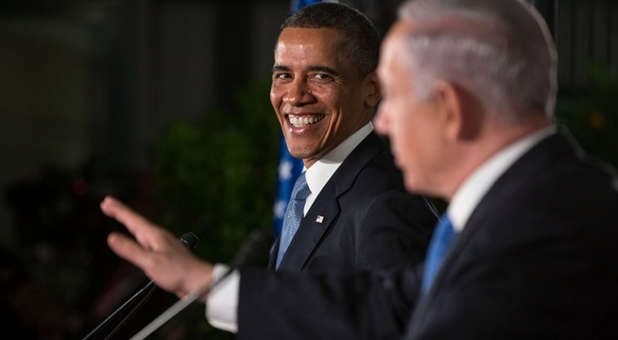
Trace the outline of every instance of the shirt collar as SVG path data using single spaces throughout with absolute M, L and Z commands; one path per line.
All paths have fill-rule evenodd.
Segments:
M 311 196 L 315 198 L 326 184 L 330 178 L 347 157 L 373 130 L 373 124 L 369 122 L 362 127 L 317 161 L 308 169 L 306 169 L 306 180 L 310 190 L 311 190 Z
M 459 187 L 453 197 L 447 209 L 448 215 L 456 231 L 461 232 L 466 224 L 470 216 L 482 198 L 488 191 L 493 184 L 512 164 L 535 145 L 545 138 L 556 132 L 556 126 L 552 126 L 541 129 L 518 140 L 503 149 L 486 161 L 471 174 Z

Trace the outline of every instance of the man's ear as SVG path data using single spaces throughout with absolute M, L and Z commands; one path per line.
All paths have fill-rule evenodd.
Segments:
M 381 94 L 377 75 L 375 71 L 368 73 L 363 80 L 363 95 L 364 101 L 363 103 L 365 107 L 370 108 L 375 108 L 381 98 Z
M 479 122 L 480 107 L 478 101 L 466 90 L 452 83 L 444 81 L 438 81 L 434 89 L 437 96 L 441 103 L 442 109 L 442 116 L 446 137 L 452 140 L 458 139 L 463 140 L 467 140 L 473 138 L 478 132 L 480 127 Z

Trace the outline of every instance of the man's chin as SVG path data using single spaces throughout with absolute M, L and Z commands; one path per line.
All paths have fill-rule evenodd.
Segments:
M 409 181 L 406 181 L 405 185 L 406 191 L 411 192 L 418 192 L 418 188 L 414 185 L 407 182 Z
M 422 185 L 425 183 L 420 183 L 419 179 L 418 181 L 418 176 L 410 175 L 406 175 L 406 171 L 402 170 L 404 174 L 404 181 L 405 187 L 408 192 L 412 192 L 417 194 L 421 194 L 430 195 L 429 190 L 427 190 L 426 185 Z
M 295 158 L 302 159 L 306 159 L 311 157 L 313 153 L 309 150 L 302 148 L 294 147 L 290 147 L 289 143 L 288 145 L 288 151 L 291 156 Z

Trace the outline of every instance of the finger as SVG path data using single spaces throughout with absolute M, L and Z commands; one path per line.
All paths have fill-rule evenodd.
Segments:
M 126 227 L 142 244 L 146 241 L 145 236 L 151 234 L 156 225 L 154 225 L 142 216 L 132 210 L 121 202 L 110 196 L 108 196 L 101 202 L 101 209 L 106 215 L 115 219 Z
M 111 233 L 108 236 L 107 241 L 110 248 L 119 256 L 130 262 L 145 271 L 148 264 L 149 252 L 134 241 L 118 233 Z

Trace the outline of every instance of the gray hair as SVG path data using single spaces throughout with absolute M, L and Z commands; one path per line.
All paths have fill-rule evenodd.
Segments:
M 359 11 L 353 8 L 343 4 L 333 3 L 318 3 L 303 8 L 288 17 L 280 27 L 279 36 L 286 27 L 307 28 L 329 28 L 337 30 L 343 33 L 344 38 L 341 50 L 351 59 L 350 62 L 356 65 L 361 77 L 376 69 L 378 63 L 380 39 L 379 34 L 375 26 L 367 16 Z
M 557 53 L 547 26 L 538 12 L 529 4 L 521 0 L 418 0 L 408 2 L 399 8 L 399 18 L 421 25 L 406 36 L 406 47 L 411 56 L 409 65 L 414 72 L 416 91 L 420 97 L 426 97 L 431 92 L 436 80 L 441 79 L 462 87 L 477 97 L 485 107 L 505 121 L 516 121 L 536 112 L 543 112 L 550 117 L 553 113 L 557 86 L 556 73 Z

